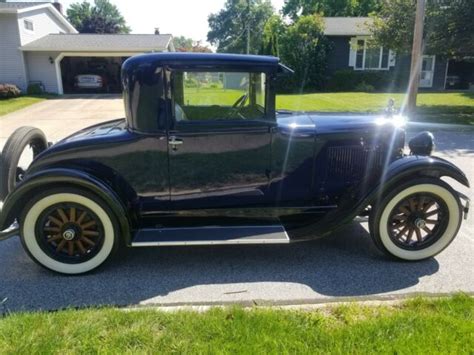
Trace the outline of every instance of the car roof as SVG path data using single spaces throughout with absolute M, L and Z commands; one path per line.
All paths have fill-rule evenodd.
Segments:
M 279 64 L 279 58 L 271 56 L 250 55 L 234 54 L 212 53 L 168 52 L 167 52 L 165 53 L 153 53 L 138 55 L 127 60 L 128 64 L 136 65 L 139 64 L 152 63 L 155 65 L 167 64 L 188 65 L 198 65 L 235 66 L 250 67 L 254 66 L 258 67 L 262 67 L 266 66 L 271 67 L 277 67 Z

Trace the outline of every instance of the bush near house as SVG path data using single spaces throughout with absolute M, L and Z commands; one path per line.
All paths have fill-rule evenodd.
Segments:
M 21 95 L 21 91 L 16 85 L 12 84 L 6 84 L 8 83 L 2 84 L 0 82 L 0 99 L 5 99 L 17 97 Z
M 384 71 L 355 71 L 351 69 L 342 70 L 336 71 L 332 76 L 327 87 L 328 91 L 340 92 L 363 91 L 371 92 L 375 91 L 379 92 L 394 91 L 406 88 L 406 79 L 396 75 L 392 72 Z
M 29 84 L 27 90 L 27 94 L 30 95 L 34 96 L 37 95 L 41 95 L 45 93 L 44 90 L 43 86 L 39 83 L 31 83 L 33 84 Z

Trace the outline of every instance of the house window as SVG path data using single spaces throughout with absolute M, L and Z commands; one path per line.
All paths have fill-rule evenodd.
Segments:
M 387 70 L 389 67 L 389 60 L 390 52 L 387 48 L 381 47 L 370 47 L 366 39 L 357 39 L 356 43 L 355 56 L 355 65 L 353 65 L 356 70 Z
M 33 21 L 29 20 L 24 20 L 24 27 L 25 29 L 30 31 L 34 31 L 34 26 Z

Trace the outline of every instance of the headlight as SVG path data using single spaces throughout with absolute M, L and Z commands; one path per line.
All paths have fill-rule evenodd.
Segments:
M 412 155 L 424 155 L 426 156 L 429 155 L 433 152 L 434 146 L 434 137 L 432 133 L 428 131 L 425 131 L 418 134 L 410 140 L 408 144 Z

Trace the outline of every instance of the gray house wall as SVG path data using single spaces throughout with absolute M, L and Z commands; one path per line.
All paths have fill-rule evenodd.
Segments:
M 24 63 L 24 59 L 22 51 L 19 48 L 21 44 L 17 18 L 16 14 L 0 14 L 0 83 L 9 83 L 17 85 L 22 90 L 26 90 L 27 80 L 27 76 Z
M 35 40 L 52 33 L 70 33 L 70 31 L 64 24 L 59 21 L 57 17 L 52 14 L 48 9 L 43 8 L 18 14 L 18 23 L 20 31 L 21 45 L 24 45 Z M 34 24 L 34 31 L 32 32 L 25 29 L 24 24 L 25 19 L 32 21 Z
M 52 93 L 59 93 L 58 82 L 56 72 L 56 68 L 53 61 L 51 65 L 50 58 L 54 61 L 54 59 L 60 54 L 57 52 L 26 52 L 25 55 L 26 65 L 28 69 L 28 75 L 29 81 L 40 81 L 44 85 L 45 91 Z
M 349 66 L 350 41 L 351 37 L 349 36 L 332 36 L 327 38 L 329 39 L 331 44 L 331 50 L 328 56 L 328 75 L 332 75 L 336 70 L 352 69 Z
M 353 70 L 353 68 L 349 66 L 350 46 L 350 41 L 353 36 L 328 36 L 332 48 L 328 55 L 327 72 L 329 79 L 336 71 L 343 70 Z M 407 88 L 410 69 L 411 55 L 396 55 L 395 65 L 389 69 L 396 85 L 399 89 L 403 90 Z M 420 90 L 443 90 L 445 85 L 446 59 L 436 56 L 435 63 L 435 67 L 433 80 L 433 84 L 431 88 L 420 88 Z
M 48 8 L 42 8 L 34 10 L 20 13 L 0 14 L 0 83 L 9 83 L 17 85 L 22 91 L 26 91 L 29 82 L 39 80 L 43 82 L 47 87 L 54 88 L 51 92 L 57 92 L 57 84 L 51 84 L 56 80 L 56 76 L 53 64 L 49 67 L 44 65 L 44 55 L 29 54 L 23 53 L 19 48 L 28 43 L 51 33 L 70 33 L 71 31 L 55 16 L 51 12 Z M 25 19 L 32 21 L 34 27 L 33 31 L 26 30 L 24 24 Z M 48 54 L 46 58 L 50 58 Z

